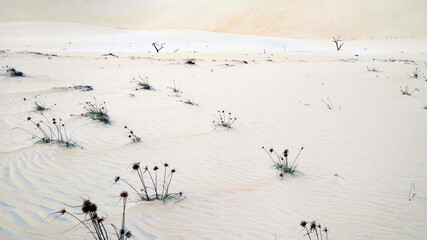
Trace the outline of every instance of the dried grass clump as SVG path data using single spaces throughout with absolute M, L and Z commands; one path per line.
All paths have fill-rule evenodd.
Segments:
M 273 163 L 273 167 L 279 171 L 280 172 L 279 176 L 283 179 L 284 175 L 287 174 L 293 175 L 296 173 L 304 174 L 303 173 L 297 170 L 297 165 L 298 167 L 297 161 L 304 147 L 301 147 L 300 150 L 295 158 L 292 162 L 291 164 L 289 160 L 288 161 L 289 150 L 285 149 L 283 153 L 283 156 L 278 154 L 272 147 L 268 151 L 265 147 L 261 147 L 267 154 Z
M 98 213 L 98 208 L 96 204 L 90 201 L 90 199 L 83 199 L 81 207 L 82 214 L 75 214 L 70 212 L 65 209 L 60 210 L 51 214 L 52 215 L 56 215 L 54 219 L 60 216 L 66 215 L 70 216 L 75 219 L 79 223 L 76 225 L 83 225 L 90 233 L 95 240 L 105 240 L 114 239 L 121 240 L 128 239 L 132 237 L 131 231 L 126 230 L 125 222 L 126 206 L 128 198 L 128 194 L 125 190 L 119 194 L 123 204 L 122 219 L 120 228 L 115 226 L 114 224 L 110 224 L 113 228 L 115 234 L 111 234 L 107 229 L 104 223 L 107 217 L 101 217 Z M 84 215 L 83 219 L 76 216 L 78 215 Z
M 237 119 L 238 118 L 232 117 L 232 115 L 230 111 L 227 115 L 224 110 L 220 111 L 219 109 L 218 111 L 218 115 L 214 115 L 215 120 L 214 118 L 213 122 L 214 126 L 222 127 L 230 129 L 232 128 L 232 126 Z
M 65 126 L 65 124 L 60 117 L 59 119 L 53 118 L 50 122 L 48 119 L 41 111 L 40 114 L 44 120 L 34 121 L 32 117 L 27 117 L 27 121 L 31 123 L 35 126 L 38 133 L 33 133 L 25 129 L 18 127 L 13 128 L 15 129 L 19 129 L 28 133 L 32 135 L 38 141 L 35 143 L 48 143 L 61 145 L 70 148 L 78 146 L 76 142 L 69 138 Z
M 142 168 L 139 162 L 132 164 L 132 170 L 137 173 L 140 182 L 142 187 L 140 188 L 136 188 L 128 181 L 118 176 L 115 178 L 114 183 L 121 181 L 131 187 L 137 194 L 139 199 L 143 201 L 150 201 L 159 200 L 164 202 L 170 199 L 177 199 L 182 196 L 182 192 L 176 193 L 170 193 L 169 191 L 172 181 L 173 177 L 177 170 L 173 169 L 169 170 L 169 165 L 166 163 L 163 164 L 164 167 L 163 176 L 157 176 L 161 175 L 159 166 L 156 166 L 151 170 L 146 166 Z
M 102 122 L 106 124 L 110 124 L 110 121 L 107 108 L 106 106 L 106 102 L 98 102 L 96 98 L 94 98 L 94 102 L 85 102 L 84 105 L 85 103 L 84 109 L 87 111 L 82 115 L 92 119 L 95 120 Z
M 301 220 L 300 225 L 306 232 L 307 233 L 303 236 L 307 236 L 308 239 L 312 240 L 310 233 L 311 234 L 316 237 L 317 240 L 324 240 L 322 239 L 328 240 L 328 228 L 326 227 L 322 227 L 321 224 L 319 224 L 314 221 L 313 221 L 309 223 L 306 221 L 302 221 Z M 325 238 L 323 237 L 324 235 L 325 237 Z

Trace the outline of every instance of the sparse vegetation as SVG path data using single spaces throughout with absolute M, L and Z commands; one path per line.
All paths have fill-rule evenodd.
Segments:
M 41 111 L 40 114 L 45 120 L 35 121 L 31 117 L 27 117 L 27 121 L 32 123 L 36 128 L 38 130 L 38 134 L 33 133 L 25 129 L 18 127 L 13 128 L 15 129 L 19 129 L 28 133 L 32 135 L 38 141 L 35 143 L 45 143 L 58 144 L 70 148 L 78 146 L 76 142 L 70 139 L 68 135 L 65 127 L 65 123 L 59 117 L 59 121 L 54 117 L 50 122 L 47 118 Z
M 94 102 L 85 102 L 84 105 L 85 103 L 84 109 L 87 111 L 82 115 L 92 119 L 95 120 L 102 122 L 106 124 L 110 124 L 110 121 L 107 108 L 106 109 L 106 104 L 107 103 L 103 102 L 102 103 L 98 102 L 96 98 L 94 98 Z
M 141 142 L 141 138 L 134 133 L 133 130 L 130 129 L 126 126 L 123 127 L 128 130 L 129 133 L 128 136 L 132 141 L 133 142 Z
M 131 82 L 135 83 L 137 86 L 138 87 L 134 90 L 155 90 L 150 84 L 147 76 L 142 77 L 140 76 L 137 77 L 140 79 L 134 78 L 133 79 Z
M 185 99 L 187 100 L 179 100 L 179 101 L 184 103 L 185 104 L 197 106 L 199 105 L 195 103 L 194 100 L 190 99 Z
M 115 235 L 111 234 L 111 232 L 108 232 L 106 227 L 104 223 L 107 218 L 98 214 L 98 208 L 96 204 L 91 202 L 90 199 L 83 199 L 82 205 L 76 207 L 81 207 L 82 214 L 84 215 L 84 219 L 81 219 L 76 216 L 77 214 L 72 213 L 64 209 L 58 211 L 51 214 L 51 215 L 55 215 L 55 219 L 61 216 L 66 215 L 70 216 L 75 219 L 79 223 L 76 225 L 83 225 L 90 233 L 95 240 L 106 240 L 113 239 L 121 240 L 128 239 L 132 237 L 131 231 L 126 230 L 126 224 L 125 220 L 126 212 L 126 206 L 128 198 L 128 192 L 124 191 L 119 194 L 123 204 L 122 219 L 120 229 L 113 224 L 111 224 L 114 230 Z
M 171 89 L 174 94 L 173 96 L 176 97 L 180 97 L 182 95 L 183 91 L 180 91 L 182 90 L 178 87 L 177 89 L 175 80 L 173 80 L 173 85 L 175 86 L 171 87 L 168 87 L 168 89 Z
M 305 221 L 301 221 L 300 224 L 300 225 L 306 232 L 307 233 L 303 236 L 307 236 L 308 239 L 312 240 L 311 235 L 309 234 L 311 234 L 316 237 L 317 240 L 324 240 L 322 239 L 328 240 L 328 231 L 327 227 L 323 227 L 319 224 L 314 221 L 313 221 L 309 223 Z M 322 237 L 325 236 L 325 238 Z
M 322 99 L 321 101 L 326 105 L 329 110 L 333 110 L 334 109 L 332 104 L 329 98 L 327 98 L 326 101 Z
M 409 201 L 412 201 L 414 199 L 415 195 L 415 183 L 412 183 L 410 187 L 409 196 Z
M 187 59 L 185 63 L 186 64 L 191 65 L 195 65 L 195 59 L 193 58 L 191 59 Z
M 153 173 L 150 170 L 147 165 L 142 169 L 140 162 L 132 164 L 132 171 L 136 172 L 142 185 L 142 188 L 135 188 L 131 183 L 124 179 L 119 176 L 116 177 L 114 181 L 116 183 L 122 181 L 130 187 L 137 193 L 139 200 L 146 201 L 153 201 L 155 200 L 166 201 L 170 199 L 177 199 L 182 196 L 182 192 L 176 193 L 170 193 L 169 191 L 172 180 L 176 170 L 174 169 L 169 170 L 169 165 L 166 163 L 163 164 L 164 168 L 163 176 L 158 177 L 159 168 L 160 167 L 156 166 L 152 169 Z
M 83 92 L 90 91 L 94 90 L 93 86 L 85 85 L 75 85 L 77 86 L 69 87 L 70 88 L 74 88 L 75 90 L 79 90 Z
M 415 69 L 412 74 L 413 75 L 409 75 L 411 79 L 412 78 L 417 79 L 420 77 L 420 70 L 417 68 L 415 68 Z
M 6 65 L 7 66 L 5 66 L 1 68 L 6 69 L 6 73 L 10 75 L 8 76 L 15 77 L 23 77 L 24 75 L 23 73 L 19 71 L 12 67 L 10 67 Z
M 56 106 L 56 103 L 50 106 L 47 105 L 46 102 L 37 96 L 33 98 L 36 100 L 34 102 L 36 111 L 44 111 L 49 110 L 55 106 Z M 24 101 L 26 101 L 29 99 L 25 98 L 24 97 Z
M 405 95 L 410 96 L 414 93 L 420 90 L 417 88 L 415 88 L 415 89 L 411 91 L 409 90 L 408 86 L 405 86 L 405 88 L 402 88 L 402 86 L 400 90 L 402 95 Z
M 336 46 L 337 51 L 339 51 L 343 45 L 344 43 L 339 44 L 339 42 L 341 42 L 344 40 L 340 40 L 340 36 L 338 36 L 338 38 L 333 37 L 333 41 L 331 42 L 334 42 Z
M 371 67 L 373 68 L 367 67 L 367 70 L 370 72 L 376 72 L 376 73 L 380 72 L 380 70 L 374 66 Z
M 230 111 L 227 115 L 224 110 L 220 111 L 219 109 L 218 111 L 218 116 L 214 114 L 214 118 L 215 118 L 213 121 L 214 126 L 223 127 L 230 129 L 232 128 L 232 126 L 237 119 L 238 118 L 233 118 L 231 113 Z
M 297 160 L 301 153 L 304 148 L 302 147 L 301 146 L 300 150 L 295 158 L 291 164 L 288 159 L 289 151 L 288 149 L 284 149 L 283 156 L 279 155 L 272 147 L 268 151 L 265 147 L 261 147 L 267 154 L 273 163 L 273 167 L 280 172 L 279 174 L 282 179 L 286 173 L 293 175 L 296 173 L 304 174 L 303 173 L 297 170 L 297 165 L 298 167 Z

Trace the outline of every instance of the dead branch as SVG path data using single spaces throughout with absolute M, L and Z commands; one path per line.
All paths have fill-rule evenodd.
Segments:
M 339 39 L 340 37 L 339 35 L 338 38 L 333 37 L 333 40 L 332 43 L 333 41 L 336 45 L 337 51 L 339 51 L 344 43 L 339 44 L 340 41 L 344 41 Z
M 156 43 L 152 43 L 152 45 L 155 49 L 158 54 L 160 50 L 163 49 L 166 43 L 161 43 L 159 46 L 158 42 L 154 42 Z

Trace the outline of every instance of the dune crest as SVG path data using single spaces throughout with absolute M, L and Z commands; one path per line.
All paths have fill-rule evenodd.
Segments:
M 403 1 L 399 0 L 373 0 L 369 1 L 361 0 L 344 1 L 326 0 L 321 1 L 317 0 L 303 1 L 279 0 L 264 1 L 260 0 L 235 0 L 231 1 L 221 0 L 204 0 L 192 1 L 188 0 L 130 1 L 95 0 L 91 1 L 79 0 L 72 1 L 62 0 L 48 0 L 41 2 L 26 0 L 4 0 L 0 9 L 0 21 L 54 21 L 73 22 L 114 27 L 137 29 L 188 29 L 243 34 L 282 37 L 327 38 L 338 35 L 348 38 L 365 38 L 408 37 L 423 38 L 427 37 L 427 30 L 420 22 L 427 22 L 427 3 L 422 0 Z

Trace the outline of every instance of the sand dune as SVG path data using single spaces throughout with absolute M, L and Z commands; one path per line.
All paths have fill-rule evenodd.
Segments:
M 301 220 L 315 220 L 328 227 L 330 239 L 420 240 L 426 237 L 427 187 L 426 137 L 427 133 L 426 36 L 426 1 L 262 1 L 258 0 L 140 1 L 15 1 L 3 0 L 0 9 L 0 67 L 11 66 L 24 73 L 25 77 L 11 77 L 4 68 L 0 68 L 0 239 L 92 239 L 87 230 L 72 218 L 61 216 L 52 221 L 51 213 L 65 207 L 68 211 L 79 212 L 80 199 L 89 197 L 109 219 L 104 222 L 118 224 L 121 216 L 120 192 L 127 189 L 130 193 L 126 224 L 135 239 L 165 240 L 174 239 L 255 239 L 299 240 L 306 239 L 299 224 Z M 178 170 L 170 191 L 182 191 L 185 198 L 179 202 L 144 202 L 125 184 L 111 184 L 118 174 L 138 186 L 138 179 L 129 166 L 138 161 L 150 167 L 166 162 Z M 37 132 L 26 117 L 41 118 L 32 100 L 36 95 L 54 107 L 44 113 L 49 118 L 63 118 L 69 136 L 84 148 L 67 148 L 51 144 L 35 144 L 35 139 L 17 127 Z M 300 146 L 305 148 L 298 161 L 298 169 L 305 175 L 286 176 L 282 181 L 261 146 L 273 147 L 280 152 L 288 147 L 292 160 Z M 84 111 L 82 103 L 95 98 L 106 102 L 112 125 L 106 125 L 78 115 Z M 212 123 L 217 110 L 231 111 L 238 119 L 232 129 L 215 128 Z M 136 91 L 132 78 L 146 75 L 156 91 Z M 342 50 L 337 52 L 329 37 L 340 34 L 347 39 Z M 144 142 L 131 143 L 124 125 L 129 126 Z M 161 53 L 155 53 L 151 42 L 167 42 Z M 85 92 L 69 88 L 76 85 L 91 85 L 95 90 Z M 183 92 L 181 97 L 172 96 L 173 80 Z M 412 183 L 416 186 L 414 198 L 410 202 L 408 196 Z M 410 91 L 417 89 L 410 97 L 400 91 L 407 86 Z M 183 104 L 187 98 L 197 102 L 197 106 Z M 184 64 L 189 59 L 194 59 L 195 65 Z M 418 78 L 410 77 L 418 69 Z M 331 109 L 322 101 L 329 101 Z
M 2 0 L 0 11 L 0 21 L 62 21 L 114 27 L 141 29 L 187 29 L 256 35 L 283 37 L 326 38 L 340 35 L 348 39 L 355 38 L 411 37 L 422 38 L 427 37 L 427 30 L 423 23 L 427 21 L 427 3 L 423 0 L 410 0 L 406 1 L 396 0 L 346 0 L 342 1 L 330 0 L 311 0 L 307 1 L 287 0 L 200 0 L 196 1 L 186 0 L 134 1 L 94 0 L 90 1 L 80 0 L 49 0 L 43 1 L 21 0 Z

